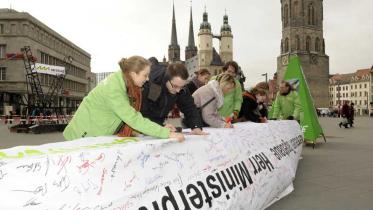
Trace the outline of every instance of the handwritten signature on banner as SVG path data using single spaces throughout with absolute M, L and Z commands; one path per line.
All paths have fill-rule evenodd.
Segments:
M 38 156 L 52 154 L 58 154 L 74 152 L 74 151 L 89 150 L 104 148 L 108 148 L 112 147 L 116 145 L 125 144 L 132 142 L 136 142 L 140 141 L 137 138 L 133 137 L 124 137 L 126 138 L 119 139 L 115 139 L 111 142 L 105 143 L 100 143 L 89 145 L 87 145 L 72 147 L 50 148 L 46 150 L 26 149 L 24 151 L 20 151 L 15 154 L 9 154 L 5 152 L 0 152 L 0 160 L 3 159 L 20 159 L 34 156 Z
M 189 207 L 193 209 L 199 206 L 217 209 L 241 209 L 248 206 L 260 208 L 277 196 L 279 192 L 290 183 L 294 177 L 296 162 L 301 150 L 302 135 L 292 126 L 284 126 L 274 132 L 279 136 L 287 132 L 291 133 L 281 138 L 259 139 L 255 136 L 249 138 L 241 139 L 242 133 L 226 135 L 218 130 L 210 136 L 195 140 L 187 141 L 182 145 L 165 141 L 144 141 L 137 144 L 123 145 L 134 140 L 112 140 L 107 138 L 102 141 L 68 142 L 64 145 L 59 144 L 51 150 L 54 144 L 32 148 L 33 152 L 28 152 L 23 148 L 0 151 L 0 197 L 10 198 L 0 202 L 0 209 L 50 209 L 54 208 L 68 210 L 87 209 L 113 209 L 117 210 L 140 209 L 157 209 L 153 206 L 163 207 L 166 200 L 168 208 L 172 208 L 173 203 L 171 195 L 177 197 L 175 201 L 181 209 Z M 193 193 L 199 195 L 203 198 L 199 204 L 197 197 L 191 197 Z M 239 132 L 245 132 L 248 128 L 242 127 Z M 10 155 L 16 158 L 9 159 Z M 10 202 L 12 199 L 19 202 Z

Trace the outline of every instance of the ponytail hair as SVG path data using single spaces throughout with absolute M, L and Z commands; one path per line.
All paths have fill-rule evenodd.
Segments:
M 133 72 L 138 73 L 142 71 L 145 67 L 150 66 L 151 66 L 151 63 L 147 60 L 144 58 L 140 56 L 132 56 L 128 58 L 122 58 L 118 63 L 120 67 L 122 72 L 128 74 L 129 72 Z

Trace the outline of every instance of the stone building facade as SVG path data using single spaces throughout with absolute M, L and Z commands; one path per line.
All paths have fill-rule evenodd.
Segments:
M 329 75 L 329 57 L 325 53 L 325 41 L 323 37 L 323 0 L 281 0 L 282 35 L 281 44 L 281 54 L 277 58 L 277 63 L 278 83 L 282 80 L 288 64 L 291 55 L 296 55 L 299 57 L 303 71 L 310 89 L 316 107 L 328 107 L 329 103 L 328 97 Z
M 46 64 L 66 67 L 66 77 L 63 86 L 63 90 L 59 97 L 54 99 L 55 106 L 59 103 L 62 106 L 72 107 L 75 110 L 89 90 L 93 88 L 95 81 L 94 76 L 91 72 L 90 64 L 91 58 L 90 54 L 83 50 L 26 12 L 19 12 L 9 9 L 0 9 L 0 67 L 1 71 L 0 84 L 0 114 L 10 114 L 5 112 L 5 106 L 7 110 L 12 109 L 14 113 L 20 114 L 23 109 L 19 102 L 25 102 L 23 98 L 27 98 L 27 85 L 25 77 L 25 67 L 22 59 L 9 57 L 8 54 L 14 54 L 21 53 L 21 49 L 25 46 L 30 46 L 33 56 L 36 57 L 36 62 Z M 54 77 L 46 74 L 38 74 L 44 93 L 47 93 Z M 68 58 L 72 58 L 67 62 Z M 66 110 L 70 112 L 74 110 Z

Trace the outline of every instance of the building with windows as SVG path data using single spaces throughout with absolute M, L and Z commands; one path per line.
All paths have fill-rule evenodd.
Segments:
M 365 115 L 373 113 L 372 109 L 373 97 L 373 86 L 372 79 L 373 69 L 360 69 L 354 73 L 344 74 L 340 74 L 332 75 L 329 81 L 329 106 L 337 109 L 341 107 L 345 101 L 349 101 L 350 103 L 354 103 L 355 107 L 356 114 L 361 115 Z
M 115 72 L 99 72 L 101 73 L 96 73 L 96 80 L 97 84 L 98 84 L 107 77 L 111 74 Z
M 14 111 L 15 113 L 20 114 L 23 108 L 20 104 L 24 103 L 24 98 L 27 98 L 27 85 L 25 77 L 25 69 L 22 57 L 16 56 L 24 46 L 30 46 L 33 55 L 36 59 L 37 63 L 47 64 L 57 66 L 64 66 L 66 71 L 66 77 L 63 86 L 63 90 L 58 97 L 54 99 L 55 105 L 59 103 L 62 106 L 72 107 L 72 110 L 66 110 L 69 112 L 77 108 L 84 97 L 92 87 L 92 79 L 90 64 L 91 58 L 90 54 L 65 38 L 44 24 L 26 12 L 20 12 L 10 9 L 0 9 L 0 114 L 9 114 L 4 112 L 5 107 Z M 42 86 L 43 92 L 47 92 L 54 78 L 52 75 L 44 74 L 39 74 L 39 78 Z

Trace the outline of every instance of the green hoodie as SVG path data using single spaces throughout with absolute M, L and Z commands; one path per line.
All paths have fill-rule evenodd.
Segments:
M 101 136 L 113 135 L 122 121 L 134 129 L 144 134 L 154 136 L 160 138 L 168 138 L 170 133 L 169 129 L 163 127 L 145 118 L 130 105 L 121 70 L 112 74 L 93 89 L 83 100 L 73 118 L 65 129 L 63 133 L 66 140 L 72 140 L 84 137 Z
M 240 112 L 242 103 L 243 101 L 242 94 L 242 90 L 240 82 L 236 79 L 235 78 L 235 82 L 236 84 L 235 89 L 224 95 L 224 103 L 222 107 L 220 107 L 218 111 L 221 116 L 223 117 L 227 117 L 231 116 L 234 111 Z M 214 76 L 210 79 L 212 80 L 216 80 L 216 76 Z
M 294 116 L 294 119 L 299 120 L 301 119 L 302 109 L 299 97 L 297 92 L 295 91 L 291 91 L 288 95 L 284 96 L 279 93 L 277 94 L 276 99 L 273 106 L 273 118 L 282 119 L 286 119 L 290 116 Z

